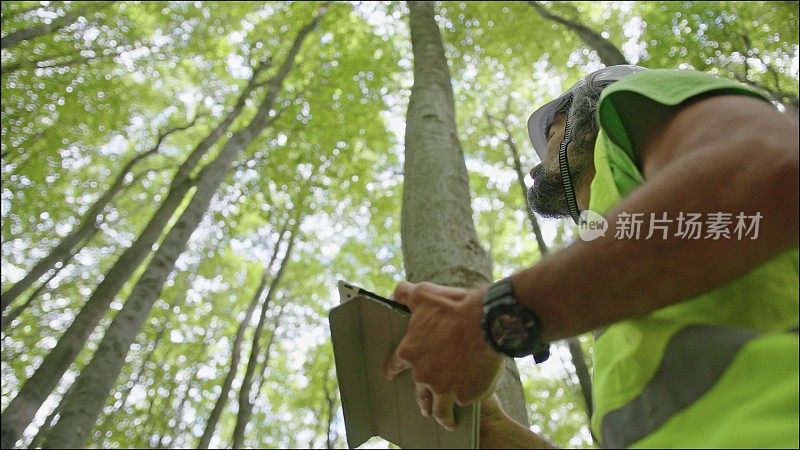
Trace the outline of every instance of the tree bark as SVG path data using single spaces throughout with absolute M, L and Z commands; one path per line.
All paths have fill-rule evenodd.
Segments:
M 171 129 L 159 135 L 156 144 L 147 151 L 136 156 L 127 162 L 109 187 L 85 213 L 80 219 L 77 226 L 58 243 L 46 256 L 36 263 L 26 275 L 2 294 L 2 312 L 21 294 L 30 287 L 43 275 L 54 268 L 59 262 L 63 263 L 72 253 L 77 251 L 96 234 L 102 221 L 102 213 L 119 191 L 125 187 L 125 179 L 136 164 L 157 153 L 163 141 L 173 133 L 187 129 L 194 125 L 196 119 L 187 125 Z
M 457 133 L 451 81 L 440 33 L 434 17 L 433 2 L 408 2 L 410 13 L 410 26 L 414 59 L 414 82 L 408 107 L 405 143 L 404 181 L 401 232 L 404 261 L 408 280 L 414 282 L 426 280 L 445 285 L 468 287 L 491 281 L 491 264 L 488 256 L 478 240 L 473 221 L 468 178 L 462 150 Z M 496 391 L 505 409 L 516 421 L 527 425 L 528 421 L 523 392 L 514 360 L 507 359 Z
M 521 191 L 533 232 L 536 238 L 541 256 L 542 258 L 549 253 L 549 249 L 543 238 L 541 230 L 538 221 L 533 213 L 527 205 L 527 187 L 524 181 L 524 174 L 519 156 L 518 148 L 512 136 L 510 127 L 505 119 L 499 120 L 489 116 L 490 121 L 492 120 L 500 122 L 504 129 L 505 135 L 502 139 L 506 144 L 511 154 L 514 168 Z M 577 337 L 566 338 L 571 357 L 581 388 L 581 393 L 587 409 L 587 414 L 590 418 L 593 412 L 591 376 L 589 372 L 585 357 Z
M 82 371 L 77 380 L 78 386 L 67 400 L 60 419 L 45 443 L 46 448 L 75 448 L 83 445 L 103 405 L 105 399 L 119 374 L 125 358 L 135 335 L 148 315 L 178 257 L 184 250 L 189 238 L 202 219 L 216 191 L 222 183 L 234 162 L 244 150 L 270 123 L 269 113 L 275 103 L 284 81 L 292 67 L 303 42 L 315 27 L 327 8 L 325 4 L 314 19 L 300 30 L 284 62 L 273 79 L 269 80 L 268 90 L 251 122 L 227 141 L 216 158 L 201 170 L 197 177 L 195 194 L 149 263 L 147 268 L 134 287 L 128 300 L 112 322 L 91 361 Z
M 179 168 L 173 180 L 166 198 L 132 246 L 125 251 L 106 274 L 70 326 L 34 373 L 11 401 L 1 416 L 0 447 L 11 448 L 34 418 L 36 413 L 76 357 L 122 287 L 148 255 L 194 183 L 190 176 L 203 157 L 224 134 L 242 110 L 256 85 L 257 78 L 261 71 L 256 69 L 234 106 L 212 132 L 200 142 Z
M 275 261 L 288 224 L 288 220 L 283 226 L 279 234 L 269 261 L 260 279 L 258 287 L 253 295 L 246 311 L 244 319 L 240 323 L 235 336 L 233 345 L 230 364 L 222 385 L 221 392 L 207 421 L 204 432 L 198 444 L 198 449 L 207 449 L 227 401 L 234 380 L 236 376 L 241 358 L 242 344 L 246 330 L 249 326 L 253 313 L 258 305 Z
M 537 1 L 527 1 L 542 17 L 565 26 L 574 32 L 591 48 L 597 52 L 601 60 L 606 66 L 630 64 L 620 50 L 609 40 L 585 25 L 554 14 L 549 11 Z
M 246 427 L 250 420 L 254 403 L 250 398 L 253 385 L 253 378 L 258 362 L 258 358 L 261 353 L 260 339 L 271 302 L 276 292 L 277 288 L 290 261 L 292 248 L 297 234 L 300 220 L 298 217 L 290 234 L 286 250 L 279 269 L 270 286 L 262 305 L 261 313 L 253 335 L 249 359 L 238 397 L 238 413 L 232 439 L 232 448 L 237 449 L 243 447 Z M 268 352 L 264 360 L 264 365 L 268 364 Z M 258 390 L 254 395 L 258 396 Z
M 53 411 L 48 416 L 45 421 L 39 429 L 34 437 L 28 445 L 28 449 L 35 449 L 39 447 L 41 443 L 50 431 L 54 423 L 56 417 L 61 411 L 61 403 L 59 403 Z M 64 398 L 71 393 L 74 385 L 74 382 L 65 393 Z

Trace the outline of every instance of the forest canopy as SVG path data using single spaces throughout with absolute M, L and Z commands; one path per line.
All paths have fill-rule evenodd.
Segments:
M 3 447 L 76 446 L 109 448 L 216 447 L 342 448 L 347 446 L 326 314 L 339 302 L 335 281 L 345 279 L 387 296 L 408 275 L 400 229 L 404 184 L 406 115 L 415 74 L 407 3 L 399 2 L 2 1 L 1 77 L 2 365 Z M 434 5 L 451 79 L 456 126 L 468 175 L 470 212 L 480 245 L 488 255 L 490 278 L 497 280 L 527 266 L 574 239 L 574 228 L 567 222 L 528 216 L 523 188 L 532 182 L 527 173 L 537 162 L 525 125 L 531 112 L 590 72 L 608 65 L 635 64 L 650 68 L 692 69 L 738 80 L 765 92 L 781 112 L 798 113 L 798 2 L 441 2 Z M 532 428 L 561 447 L 595 447 L 588 425 L 591 335 L 554 344 L 554 357 L 541 366 L 518 360 L 526 414 Z

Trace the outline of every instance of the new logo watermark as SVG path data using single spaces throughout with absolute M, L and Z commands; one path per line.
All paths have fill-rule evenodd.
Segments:
M 580 213 L 578 226 L 579 238 L 585 241 L 591 241 L 605 235 L 605 234 L 608 229 L 608 222 L 602 215 L 590 210 L 585 210 Z

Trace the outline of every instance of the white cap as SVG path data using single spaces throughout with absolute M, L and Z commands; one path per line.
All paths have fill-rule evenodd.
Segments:
M 534 149 L 542 162 L 547 152 L 547 129 L 555 118 L 556 113 L 571 100 L 573 93 L 578 87 L 591 83 L 600 82 L 617 81 L 631 75 L 647 70 L 646 68 L 634 65 L 616 65 L 603 68 L 589 74 L 580 80 L 562 95 L 554 100 L 537 109 L 530 117 L 528 121 L 528 130 Z

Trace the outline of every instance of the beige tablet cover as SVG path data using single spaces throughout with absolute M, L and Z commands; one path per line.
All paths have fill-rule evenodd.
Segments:
M 339 289 L 342 303 L 330 311 L 329 317 L 336 369 L 344 415 L 348 445 L 352 448 L 358 447 L 375 435 L 403 448 L 477 448 L 479 427 L 479 403 L 464 408 L 455 407 L 456 429 L 451 433 L 438 425 L 434 419 L 422 416 L 416 402 L 410 371 L 405 371 L 393 381 L 386 381 L 382 375 L 382 365 L 404 336 L 409 316 L 403 306 L 340 280 Z

